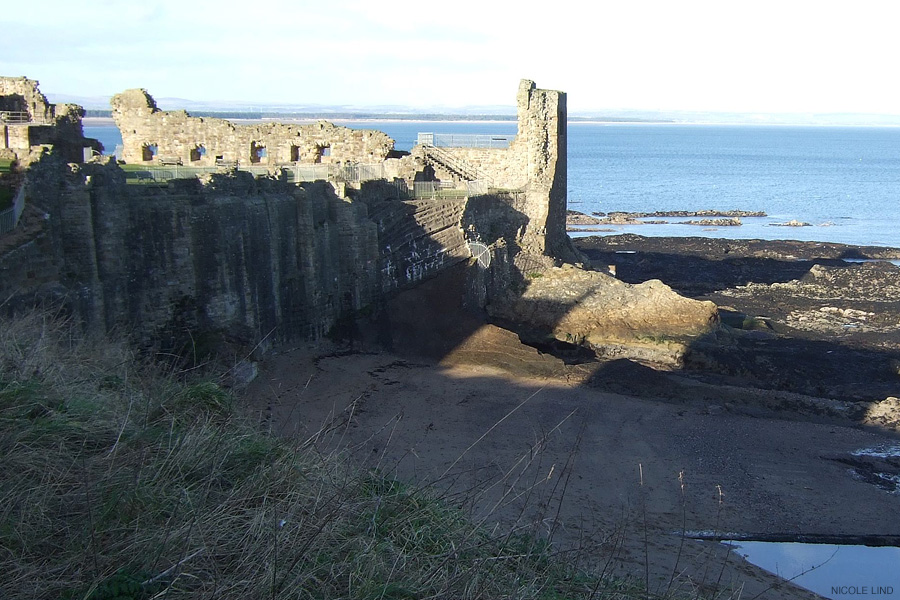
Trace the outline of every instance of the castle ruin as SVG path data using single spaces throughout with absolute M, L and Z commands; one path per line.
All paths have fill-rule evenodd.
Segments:
M 103 151 L 98 141 L 84 138 L 81 120 L 85 112 L 80 106 L 72 104 L 51 104 L 39 89 L 37 81 L 21 77 L 0 77 L 0 157 L 24 163 L 37 159 L 44 150 L 53 149 L 69 162 L 80 163 L 86 156 Z
M 494 190 L 521 192 L 516 209 L 529 217 L 520 237 L 521 247 L 537 254 L 570 255 L 565 230 L 566 190 L 566 95 L 562 92 L 538 89 L 533 81 L 521 80 L 516 98 L 518 133 L 506 148 L 439 147 L 431 143 L 418 144 L 407 156 L 394 150 L 394 140 L 380 131 L 351 129 L 320 120 L 313 124 L 301 125 L 270 122 L 241 125 L 217 118 L 194 117 L 183 111 L 162 111 L 145 89 L 132 89 L 116 95 L 111 100 L 113 117 L 123 139 L 122 159 L 127 163 L 150 165 L 168 164 L 198 167 L 235 166 L 239 168 L 265 167 L 272 173 L 302 165 L 371 165 L 378 162 L 377 177 L 405 181 L 411 188 L 413 183 L 430 177 L 456 182 L 479 182 L 484 193 Z
M 407 153 L 394 152 L 394 141 L 381 131 L 347 129 L 321 120 L 308 125 L 269 123 L 243 125 L 159 109 L 146 90 L 128 90 L 111 99 L 114 119 L 123 136 L 123 162 L 157 171 L 166 163 L 196 166 L 177 179 L 145 185 L 130 179 L 114 160 L 78 165 L 65 144 L 28 170 L 28 196 L 47 213 L 45 232 L 0 258 L 1 293 L 14 298 L 37 292 L 66 296 L 86 321 L 108 328 L 127 327 L 147 339 L 186 319 L 201 329 L 223 331 L 245 340 L 257 339 L 274 330 L 280 338 L 315 338 L 324 335 L 340 317 L 379 306 L 388 295 L 428 279 L 470 258 L 469 242 L 481 239 L 503 255 L 530 251 L 552 262 L 553 235 L 560 248 L 565 241 L 565 94 L 537 89 L 533 82 L 523 80 L 518 93 L 519 133 L 506 149 L 442 148 L 426 143 Z M 335 165 L 380 163 L 382 176 L 348 183 L 289 181 L 282 170 L 300 165 Z M 475 179 L 489 183 L 473 195 L 417 198 L 401 191 L 428 178 L 459 183 Z M 15 106 L 42 122 L 61 114 L 73 115 L 74 139 L 81 140 L 80 108 L 52 108 L 33 84 Z
M 370 163 L 383 161 L 392 153 L 394 142 L 385 133 L 373 130 L 358 130 L 338 126 L 323 120 L 307 125 L 296 125 L 271 122 L 241 125 L 219 118 L 194 117 L 183 111 L 163 111 L 157 108 L 155 101 L 145 89 L 130 89 L 111 98 L 112 115 L 123 139 L 122 159 L 127 163 L 147 164 L 170 163 L 200 167 L 226 164 L 242 166 L 276 167 L 295 163 L 314 164 L 337 164 L 349 161 Z
M 518 133 L 504 148 L 448 146 L 425 138 L 408 153 L 395 152 L 393 139 L 381 132 L 349 129 L 321 121 L 308 125 L 270 123 L 245 125 L 158 109 L 146 90 L 129 90 L 112 98 L 113 116 L 123 136 L 125 170 L 112 158 L 81 163 L 84 140 L 79 106 L 48 104 L 34 81 L 6 79 L 2 106 L 28 122 L 3 127 L 6 150 L 35 158 L 25 172 L 28 201 L 45 215 L 10 248 L 0 252 L 0 294 L 7 310 L 45 299 L 63 303 L 89 327 L 127 330 L 141 344 L 160 342 L 175 351 L 179 334 L 191 345 L 205 332 L 253 347 L 262 340 L 319 339 L 349 320 L 396 314 L 389 307 L 405 290 L 437 289 L 438 306 L 408 327 L 386 327 L 394 334 L 443 319 L 448 329 L 429 337 L 443 340 L 461 328 L 453 310 L 473 310 L 479 316 L 538 330 L 539 334 L 615 347 L 619 356 L 645 332 L 698 334 L 716 320 L 712 303 L 687 302 L 675 332 L 663 328 L 677 295 L 665 286 L 630 286 L 601 274 L 558 266 L 579 261 L 565 230 L 566 196 L 566 96 L 523 79 L 517 93 Z M 289 178 L 303 166 L 340 166 L 377 164 L 376 174 L 328 181 Z M 411 195 L 418 184 L 453 186 L 460 194 Z M 173 179 L 129 180 L 130 175 L 147 174 L 179 171 Z M 472 261 L 475 247 L 491 260 Z

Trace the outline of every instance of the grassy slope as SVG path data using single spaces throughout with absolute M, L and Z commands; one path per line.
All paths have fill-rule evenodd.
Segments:
M 539 540 L 480 529 L 431 491 L 359 470 L 338 455 L 322 455 L 310 443 L 268 437 L 235 416 L 233 398 L 212 381 L 180 383 L 135 360 L 123 343 L 84 339 L 46 314 L 36 314 L 0 325 L 0 598 L 136 599 L 141 598 L 349 598 L 372 599 L 439 598 L 521 598 L 638 597 L 640 592 L 572 569 Z

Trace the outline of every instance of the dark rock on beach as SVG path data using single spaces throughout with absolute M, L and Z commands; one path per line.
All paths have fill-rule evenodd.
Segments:
M 718 306 L 722 327 L 716 333 L 697 339 L 687 357 L 685 373 L 701 380 L 789 392 L 859 404 L 857 419 L 865 421 L 865 413 L 887 398 L 900 395 L 900 268 L 888 261 L 900 259 L 900 249 L 809 242 L 645 237 L 630 234 L 576 239 L 575 243 L 599 270 L 614 264 L 618 279 L 634 283 L 658 278 L 684 295 L 699 300 L 711 300 Z
M 687 221 L 684 224 L 714 227 L 723 226 L 742 226 L 741 218 L 750 217 L 765 217 L 767 213 L 760 211 L 730 210 L 668 211 L 642 212 L 632 212 L 614 211 L 609 213 L 595 212 L 590 215 L 568 209 L 566 224 L 574 230 L 579 231 L 586 231 L 583 226 L 608 225 L 666 224 L 670 222 L 663 219 L 669 217 L 681 218 L 688 217 L 700 217 L 700 219 Z M 782 225 L 808 225 L 794 222 L 789 222 Z

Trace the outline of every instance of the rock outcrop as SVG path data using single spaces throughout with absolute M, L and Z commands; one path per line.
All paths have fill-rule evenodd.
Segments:
M 490 314 L 506 322 L 527 326 L 533 335 L 548 335 L 559 341 L 586 345 L 605 358 L 630 358 L 644 362 L 678 368 L 692 339 L 709 332 L 718 325 L 717 307 L 711 302 L 695 301 L 679 295 L 660 281 L 654 280 L 635 285 L 623 283 L 604 273 L 588 271 L 569 264 L 527 274 L 523 291 L 496 296 L 487 307 Z

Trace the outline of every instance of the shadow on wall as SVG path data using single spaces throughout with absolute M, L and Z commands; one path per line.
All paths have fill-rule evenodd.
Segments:
M 462 221 L 465 230 L 494 246 L 492 267 L 486 270 L 471 260 L 389 300 L 381 326 L 382 337 L 393 349 L 410 356 L 491 365 L 516 373 L 584 381 L 585 385 L 626 394 L 682 402 L 694 402 L 708 394 L 707 403 L 722 403 L 720 394 L 698 391 L 698 381 L 713 386 L 739 386 L 728 392 L 751 403 L 765 397 L 751 390 L 769 390 L 765 409 L 787 415 L 794 409 L 824 419 L 862 421 L 874 404 L 900 390 L 900 352 L 889 349 L 862 348 L 836 340 L 811 340 L 764 331 L 742 318 L 735 321 L 733 311 L 723 311 L 723 323 L 674 341 L 671 335 L 642 335 L 635 343 L 663 350 L 673 341 L 684 342 L 681 366 L 673 372 L 659 371 L 633 359 L 616 359 L 615 343 L 604 361 L 599 362 L 585 341 L 554 338 L 554 332 L 587 299 L 588 291 L 539 300 L 530 299 L 529 287 L 540 282 L 549 265 L 542 258 L 519 253 L 515 237 L 526 218 L 509 199 L 487 196 L 470 199 Z M 700 293 L 713 285 L 732 286 L 755 282 L 770 283 L 802 278 L 815 264 L 839 264 L 829 258 L 802 262 L 764 258 L 729 259 L 725 267 L 713 261 L 693 256 L 678 264 L 653 254 L 595 254 L 599 264 L 616 264 L 626 281 L 637 284 L 657 276 L 680 291 Z M 517 304 L 516 313 L 539 315 L 528 322 L 503 319 L 503 305 Z M 814 408 L 817 398 L 830 398 L 850 405 Z M 631 270 L 629 261 L 639 261 L 648 268 L 639 272 Z M 802 405 L 792 394 L 808 397 L 808 405 Z M 734 391 L 746 387 L 747 394 Z M 695 271 L 686 277 L 685 268 Z
M 63 289 L 75 311 L 93 326 L 124 329 L 165 342 L 164 351 L 189 355 L 222 338 L 250 351 L 258 343 L 327 337 L 376 340 L 402 353 L 438 360 L 457 359 L 495 361 L 510 369 L 568 378 L 567 363 L 589 363 L 582 339 L 559 338 L 560 324 L 585 307 L 588 290 L 559 288 L 540 298 L 531 292 L 547 282 L 554 259 L 520 252 L 518 238 L 528 219 L 511 196 L 480 196 L 465 200 L 402 201 L 389 183 L 368 186 L 350 203 L 323 181 L 298 188 L 276 180 L 241 175 L 212 177 L 205 186 L 196 181 L 172 182 L 164 187 L 127 185 L 116 165 L 87 165 L 74 171 L 60 164 L 64 175 L 31 182 L 49 204 L 51 232 Z M 890 371 L 898 352 L 854 349 L 832 341 L 811 342 L 720 327 L 688 339 L 683 363 L 691 372 L 720 382 L 863 401 L 896 391 L 898 376 Z M 466 237 L 491 245 L 491 265 L 487 269 L 468 257 Z M 28 281 L 3 281 L 3 296 L 11 295 L 20 283 L 29 294 Z M 664 348 L 668 340 L 649 337 L 639 341 L 652 349 Z M 649 378 L 634 376 L 635 394 Z M 600 363 L 590 386 L 603 379 Z M 609 280 L 609 286 L 628 287 L 619 281 Z

